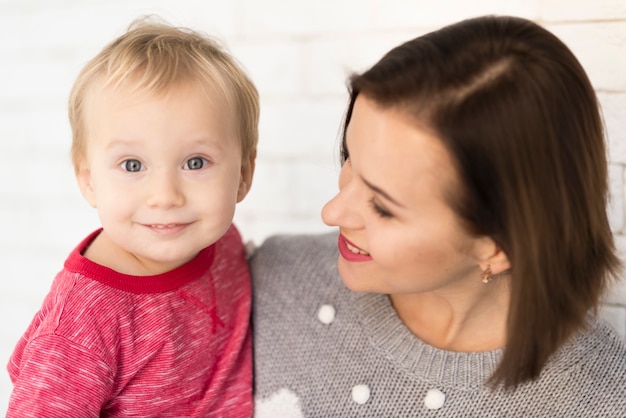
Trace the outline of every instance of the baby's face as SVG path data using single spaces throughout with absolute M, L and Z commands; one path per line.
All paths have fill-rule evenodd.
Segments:
M 185 85 L 173 89 L 165 94 L 144 93 L 131 95 L 125 94 L 123 89 L 96 88 L 89 94 L 85 113 L 87 149 L 85 159 L 77 174 L 81 191 L 91 205 L 97 208 L 102 225 L 113 246 L 111 254 L 125 254 L 139 261 L 155 274 L 176 268 L 193 258 L 199 251 L 218 240 L 231 224 L 236 204 L 245 193 L 242 176 L 242 153 L 236 133 L 234 118 L 229 106 L 194 85 Z

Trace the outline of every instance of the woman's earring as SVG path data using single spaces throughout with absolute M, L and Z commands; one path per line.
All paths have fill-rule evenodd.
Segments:
M 490 282 L 492 280 L 493 276 L 492 277 L 492 272 L 489 265 L 485 268 L 487 269 L 482 272 L 482 282 L 486 284 Z

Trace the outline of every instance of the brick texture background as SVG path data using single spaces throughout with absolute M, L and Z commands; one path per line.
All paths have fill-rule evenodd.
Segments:
M 259 243 L 270 234 L 285 232 L 319 232 L 328 230 L 320 220 L 319 209 L 335 192 L 339 166 L 337 156 L 339 126 L 346 104 L 345 78 L 350 72 L 365 69 L 397 43 L 453 21 L 482 14 L 513 14 L 536 20 L 562 38 L 572 49 L 587 70 L 602 103 L 608 130 L 611 186 L 610 220 L 620 251 L 626 260 L 626 232 L 624 194 L 624 172 L 626 157 L 626 3 L 622 0 L 473 0 L 428 1 L 424 0 L 226 0 L 0 0 L 0 220 L 0 262 L 4 270 L 0 284 L 0 363 L 4 366 L 14 345 L 36 311 L 68 252 L 90 231 L 98 227 L 97 216 L 78 193 L 68 155 L 70 136 L 65 105 L 72 82 L 83 64 L 106 43 L 123 32 L 135 17 L 155 13 L 171 23 L 192 27 L 221 38 L 252 76 L 260 91 L 262 103 L 259 154 L 252 193 L 238 207 L 236 221 L 246 239 Z M 616 284 L 602 306 L 602 313 L 626 339 L 626 283 Z M 6 371 L 0 371 L 0 411 L 5 411 L 11 387 Z

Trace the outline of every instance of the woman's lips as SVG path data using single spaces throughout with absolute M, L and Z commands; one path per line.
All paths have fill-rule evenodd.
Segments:
M 339 234 L 338 241 L 338 248 L 341 255 L 346 261 L 355 262 L 360 262 L 371 261 L 372 257 L 368 253 L 357 246 L 353 243 L 348 240 L 341 234 Z

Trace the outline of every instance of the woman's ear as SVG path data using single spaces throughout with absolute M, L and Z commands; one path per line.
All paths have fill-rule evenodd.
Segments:
M 485 268 L 490 267 L 492 274 L 496 275 L 510 270 L 511 266 L 508 257 L 501 248 L 497 247 L 496 251 L 494 253 L 488 260 Z
M 237 194 L 237 203 L 241 202 L 245 197 L 249 191 L 251 187 L 255 166 L 256 152 L 256 148 L 252 153 L 251 151 L 249 158 L 243 161 L 242 162 L 240 180 L 239 186 Z
M 94 188 L 92 184 L 91 172 L 86 163 L 83 160 L 78 166 L 75 173 L 77 182 L 80 190 L 83 196 L 91 206 L 97 208 Z
M 483 237 L 479 239 L 478 246 L 478 257 L 479 265 L 482 271 L 490 270 L 492 274 L 496 275 L 509 270 L 511 266 L 507 254 L 489 237 Z

